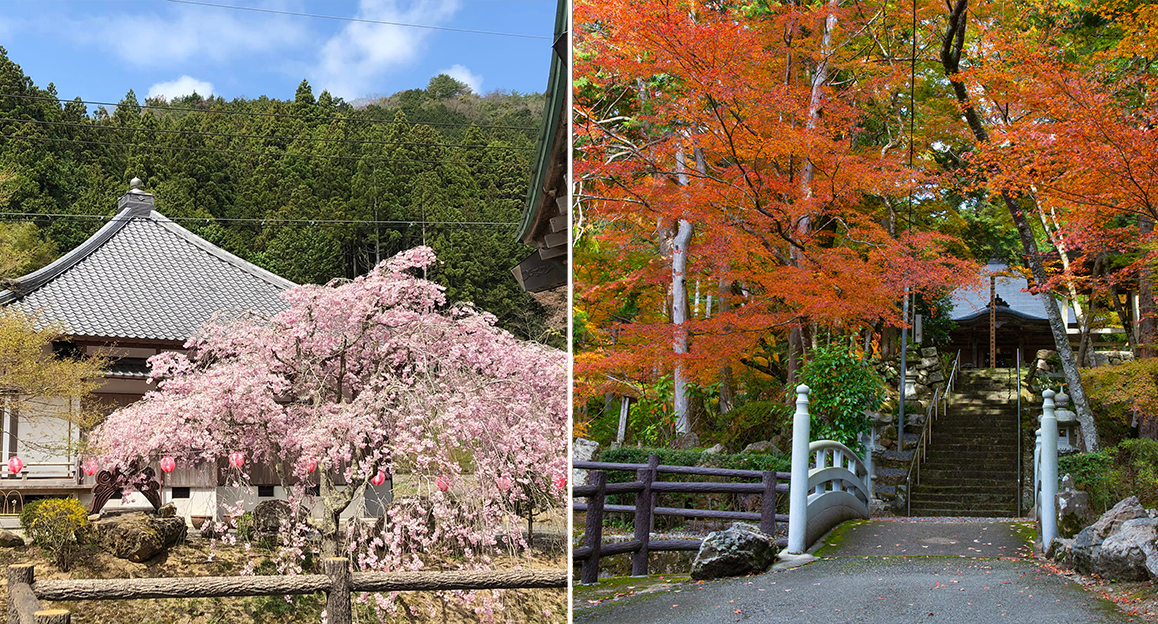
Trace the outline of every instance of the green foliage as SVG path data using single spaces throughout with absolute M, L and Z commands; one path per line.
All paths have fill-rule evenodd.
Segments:
M 1094 410 L 1099 436 L 1105 435 L 1103 429 L 1111 436 L 1121 436 L 1128 431 L 1129 425 L 1135 415 L 1140 419 L 1151 420 L 1158 419 L 1158 358 L 1146 358 L 1111 366 L 1081 369 L 1083 383 Z
M 226 250 L 299 283 L 324 283 L 335 278 L 354 278 L 395 253 L 424 243 L 432 246 L 443 262 L 428 277 L 446 287 L 449 301 L 470 301 L 496 316 L 500 325 L 520 336 L 563 346 L 563 335 L 544 332 L 546 311 L 512 279 L 509 269 L 534 250 L 514 240 L 513 226 L 422 226 L 424 222 L 517 223 L 521 216 L 545 105 L 543 94 L 494 93 L 480 96 L 449 76 L 435 76 L 427 89 L 416 89 L 352 105 L 301 82 L 291 100 L 206 97 L 198 95 L 143 103 L 130 91 L 113 112 L 76 102 L 56 103 L 52 89 L 42 89 L 0 48 L 0 93 L 28 96 L 0 102 L 0 134 L 20 134 L 21 141 L 0 141 L 0 210 L 26 213 L 112 215 L 132 176 L 142 178 L 146 190 L 155 194 L 158 210 Z M 99 219 L 43 218 L 27 224 L 0 225 L 0 278 L 26 273 L 78 245 L 104 223 Z M 40 120 L 49 125 L 13 124 L 12 119 Z M 357 221 L 362 224 L 325 224 L 327 220 Z M 141 146 L 126 151 L 121 142 Z
M 33 542 L 51 556 L 55 564 L 63 571 L 70 569 L 76 553 L 91 537 L 92 526 L 88 519 L 88 512 L 76 498 L 55 498 L 42 500 L 28 515 L 28 524 L 24 526 L 26 532 Z M 23 524 L 25 514 L 21 514 L 21 519 Z
M 27 531 L 36 513 L 37 508 L 46 499 L 39 499 L 26 502 L 23 506 L 19 516 L 19 521 L 22 528 Z
M 790 434 L 792 411 L 785 403 L 774 401 L 753 401 L 736 407 L 726 414 L 720 417 L 721 431 L 715 439 L 727 447 L 740 450 L 750 444 L 760 441 L 768 441 L 777 435 Z
M 248 542 L 253 540 L 255 532 L 254 521 L 254 515 L 252 511 L 245 511 L 237 518 L 236 535 L 239 540 Z
M 1099 453 L 1083 453 L 1059 458 L 1059 475 L 1069 474 L 1073 477 L 1076 487 L 1090 495 L 1091 509 L 1099 513 L 1103 513 L 1121 500 L 1130 496 L 1137 496 L 1142 505 L 1148 508 L 1158 507 L 1158 441 L 1147 439 L 1128 439 L 1121 442 L 1118 446 L 1106 449 Z
M 809 403 L 809 412 L 811 416 L 811 436 L 812 440 L 829 439 L 834 440 L 852 448 L 856 448 L 858 434 L 869 431 L 870 421 L 864 411 L 877 409 L 884 396 L 885 384 L 879 375 L 841 345 L 828 347 L 822 346 L 813 351 L 812 358 L 802 369 L 801 382 L 810 388 Z M 790 389 L 791 400 L 795 402 L 795 389 Z
M 956 324 L 951 317 L 951 312 L 954 306 L 949 292 L 943 292 L 939 297 L 926 299 L 925 294 L 917 293 L 914 312 L 923 316 L 922 326 L 923 340 L 923 345 L 942 347 L 950 343 L 950 333 L 956 328 Z

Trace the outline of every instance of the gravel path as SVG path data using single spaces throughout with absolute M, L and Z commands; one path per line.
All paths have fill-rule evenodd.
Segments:
M 594 605 L 575 604 L 575 623 L 650 623 L 779 622 L 833 624 L 850 621 L 1052 624 L 1063 622 L 1125 623 L 1132 620 L 1107 601 L 1093 597 L 1079 585 L 1051 573 L 1029 557 L 1021 523 L 971 519 L 967 521 L 877 521 L 846 523 L 830 534 L 817 553 L 820 559 L 804 566 L 747 577 L 700 583 L 677 583 L 646 594 L 625 596 Z

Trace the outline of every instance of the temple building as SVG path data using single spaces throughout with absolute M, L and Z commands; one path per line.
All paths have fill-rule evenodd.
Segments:
M 110 362 L 91 408 L 106 414 L 137 401 L 153 388 L 148 382 L 148 357 L 167 351 L 183 352 L 186 342 L 214 315 L 252 313 L 270 317 L 288 307 L 280 295 L 295 284 L 221 249 L 157 212 L 153 195 L 142 191 L 140 181 L 134 178 L 131 189 L 119 199 L 117 215 L 82 244 L 37 272 L 5 282 L 0 293 L 0 305 L 15 308 L 42 322 L 61 328 L 63 334 L 54 348 L 58 355 L 81 353 L 107 358 Z M 70 420 L 59 416 L 81 406 L 62 403 L 49 415 L 3 411 L 3 463 L 18 455 L 25 466 L 17 476 L 5 465 L 0 473 L 0 494 L 5 502 L 0 521 L 24 501 L 40 497 L 74 495 L 89 505 L 95 478 L 84 474 L 74 450 L 83 435 Z M 174 502 L 180 514 L 196 522 L 198 518 L 222 518 L 222 504 L 244 499 L 249 507 L 264 499 L 285 495 L 274 472 L 263 465 L 250 467 L 250 483 L 243 488 L 229 487 L 224 479 L 225 457 L 219 465 L 181 466 L 163 475 L 153 460 L 153 469 L 161 477 L 161 503 Z M 151 506 L 139 493 L 132 493 L 123 504 L 134 508 Z M 107 508 L 119 507 L 123 502 L 114 497 Z

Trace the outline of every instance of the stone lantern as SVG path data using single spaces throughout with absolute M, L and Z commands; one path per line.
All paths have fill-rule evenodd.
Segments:
M 1076 445 L 1076 433 L 1077 423 L 1076 414 L 1068 408 L 1069 396 L 1063 393 L 1058 393 L 1055 398 L 1055 413 L 1057 420 L 1059 437 L 1058 444 L 1058 454 L 1070 454 L 1078 452 Z

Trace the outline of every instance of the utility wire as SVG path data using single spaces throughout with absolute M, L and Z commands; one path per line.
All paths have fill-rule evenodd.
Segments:
M 512 33 L 427 25 L 396 22 L 381 20 L 295 12 L 255 7 L 222 4 L 189 0 L 166 0 L 173 3 L 256 12 L 271 14 L 334 20 L 415 28 L 508 37 L 534 39 L 553 39 L 548 36 L 517 33 Z
M 199 217 L 166 217 L 169 221 L 206 224 L 219 223 L 250 223 L 264 226 L 281 225 L 369 226 L 408 227 L 422 226 L 433 227 L 516 227 L 518 222 L 494 221 L 432 221 L 428 222 L 420 220 L 351 220 L 327 219 L 237 218 Z M 123 222 L 145 217 L 136 217 L 118 218 L 114 215 L 54 213 L 0 212 L 0 218 L 7 220 L 35 220 L 39 219 L 60 220 L 97 220 L 111 222 Z
M 254 139 L 334 143 L 347 144 L 362 144 L 386 146 L 411 146 L 473 149 L 504 150 L 508 151 L 517 150 L 527 151 L 536 149 L 532 147 L 506 146 L 496 146 L 480 144 L 464 144 L 382 141 L 370 139 L 347 139 L 274 135 L 235 134 L 229 133 L 156 128 L 112 126 L 95 124 L 28 119 L 0 118 L 0 123 L 9 122 L 37 125 L 71 127 L 89 129 L 137 132 L 149 132 L 193 136 L 223 137 L 233 139 Z
M 232 155 L 248 155 L 277 158 L 284 157 L 319 158 L 373 162 L 384 162 L 414 164 L 447 164 L 467 166 L 478 164 L 477 162 L 471 162 L 437 159 L 402 159 L 383 157 L 346 156 L 338 155 L 280 152 L 262 152 L 243 150 L 232 150 L 213 148 L 202 148 L 160 145 L 152 145 L 50 137 L 42 137 L 0 134 L 0 138 L 16 140 L 53 142 L 58 143 L 72 143 L 129 148 L 138 148 L 146 150 L 155 149 L 204 153 L 216 153 Z
M 159 105 L 146 103 L 136 105 L 143 109 L 154 109 L 160 111 L 166 111 L 250 116 L 259 117 L 301 119 L 315 121 L 335 121 L 357 123 L 403 124 L 460 128 L 473 126 L 485 129 L 537 130 L 538 126 L 529 126 L 494 124 L 484 125 L 461 123 L 409 121 L 402 122 L 382 119 L 362 119 L 350 117 L 327 117 L 299 114 L 228 110 L 170 106 L 166 104 Z M 59 103 L 79 103 L 98 106 L 121 107 L 122 103 L 63 98 L 24 94 L 0 94 L 0 98 L 52 101 Z M 287 101 L 288 105 L 293 101 Z

